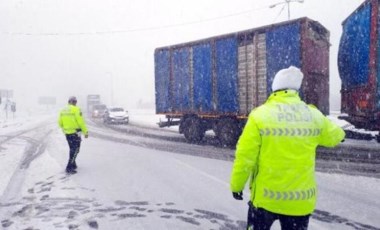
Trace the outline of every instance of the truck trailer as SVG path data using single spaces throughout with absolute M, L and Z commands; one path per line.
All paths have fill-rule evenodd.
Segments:
M 305 17 L 285 22 L 222 35 L 180 44 L 157 48 L 154 53 L 155 71 L 155 90 L 156 114 L 165 115 L 167 120 L 160 122 L 158 126 L 163 127 L 179 125 L 179 130 L 189 142 L 201 142 L 207 130 L 213 130 L 222 145 L 230 146 L 235 145 L 242 131 L 250 111 L 264 103 L 271 92 L 271 85 L 274 77 L 277 72 L 292 65 L 301 69 L 304 74 L 304 78 L 300 91 L 300 95 L 307 103 L 314 104 L 325 114 L 329 114 L 329 31 L 318 22 Z
M 346 120 L 357 128 L 361 128 L 373 131 L 380 131 L 380 64 L 379 60 L 380 54 L 379 43 L 380 45 L 379 26 L 380 17 L 379 12 L 379 0 L 367 0 L 345 19 L 342 24 L 343 30 L 339 45 L 338 60 L 338 68 L 340 77 L 342 82 L 341 93 L 341 111 L 347 115 L 339 117 Z M 376 135 L 377 141 L 380 142 L 380 135 Z
M 92 117 L 94 109 L 94 106 L 101 104 L 101 99 L 99 94 L 89 94 L 91 95 L 87 95 L 87 98 L 86 103 L 87 101 L 86 109 L 88 116 Z

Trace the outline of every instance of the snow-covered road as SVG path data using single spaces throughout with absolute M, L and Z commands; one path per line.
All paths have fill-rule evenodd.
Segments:
M 237 201 L 233 199 L 229 190 L 229 179 L 232 162 L 228 161 L 176 153 L 153 149 L 151 144 L 156 142 L 161 145 L 170 144 L 164 140 L 152 140 L 148 137 L 124 134 L 90 124 L 95 133 L 102 132 L 102 137 L 91 136 L 82 142 L 82 148 L 78 158 L 78 174 L 67 176 L 64 171 L 68 156 L 68 148 L 65 138 L 55 123 L 55 117 L 46 116 L 38 120 L 19 121 L 0 130 L 0 165 L 1 169 L 0 188 L 0 221 L 3 229 L 244 229 L 249 191 L 244 192 L 245 201 Z M 317 209 L 311 220 L 309 229 L 380 229 L 380 179 L 374 178 L 317 172 L 319 187 Z M 184 143 L 182 152 L 199 150 L 203 146 L 193 146 Z M 278 222 L 272 229 L 279 229 Z

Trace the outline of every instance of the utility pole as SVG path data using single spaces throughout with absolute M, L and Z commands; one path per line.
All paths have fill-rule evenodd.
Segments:
M 106 77 L 110 84 L 110 105 L 108 106 L 113 106 L 114 104 L 114 84 L 113 73 L 111 72 L 106 72 Z
M 274 8 L 279 5 L 284 5 L 285 7 L 285 3 L 287 5 L 288 13 L 288 20 L 290 20 L 290 3 L 293 2 L 303 3 L 305 1 L 303 0 L 285 0 L 282 2 L 280 2 L 270 5 L 269 8 Z

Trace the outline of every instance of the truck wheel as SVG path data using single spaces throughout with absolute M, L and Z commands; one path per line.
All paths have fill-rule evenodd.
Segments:
M 376 135 L 376 139 L 379 144 L 380 142 L 380 130 L 378 135 Z
M 202 124 L 201 120 L 195 117 L 188 117 L 190 118 L 186 118 L 184 122 L 182 127 L 184 135 L 187 140 L 192 143 L 199 143 L 203 138 L 205 134 L 205 131 L 202 125 Z
M 236 120 L 228 118 L 229 119 L 222 119 L 222 120 L 218 122 L 216 135 L 222 145 L 230 147 L 235 146 L 241 133 L 241 130 Z

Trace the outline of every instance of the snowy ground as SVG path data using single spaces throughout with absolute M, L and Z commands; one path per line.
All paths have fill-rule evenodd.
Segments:
M 121 135 L 112 130 L 103 130 L 89 122 L 90 130 L 90 138 L 83 141 L 81 152 L 78 158 L 79 173 L 68 177 L 63 171 L 67 160 L 67 144 L 61 132 L 56 125 L 56 115 L 33 114 L 0 121 L 0 221 L 3 229 L 243 229 L 246 213 L 249 190 L 244 191 L 245 201 L 240 202 L 233 199 L 229 190 L 229 178 L 232 162 L 198 157 L 161 151 L 144 147 L 143 142 L 136 145 L 91 137 L 91 130 L 112 136 Z M 315 230 L 326 229 L 380 229 L 380 180 L 373 178 L 323 173 L 318 172 L 317 177 L 319 188 L 317 209 L 311 220 L 309 229 Z M 130 110 L 131 125 L 138 124 L 155 128 L 159 118 L 152 111 Z M 136 137 L 125 135 L 121 137 L 129 141 L 140 141 Z M 272 229 L 280 229 L 277 222 Z M 189 144 L 182 148 L 192 148 Z

